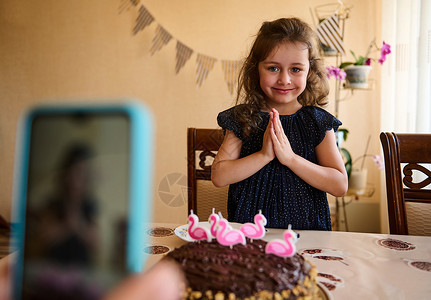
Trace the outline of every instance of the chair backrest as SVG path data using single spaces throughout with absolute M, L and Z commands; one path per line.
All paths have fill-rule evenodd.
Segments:
M 388 208 L 390 231 L 391 234 L 400 234 L 423 235 L 431 236 L 431 191 L 429 187 L 431 183 L 431 134 L 400 134 L 381 132 L 380 138 L 384 154 Z
M 200 221 L 207 221 L 209 216 L 212 212 L 212 208 L 215 208 L 216 213 L 221 212 L 224 217 L 227 218 L 227 195 L 228 187 L 220 188 L 215 187 L 211 181 L 211 166 L 214 158 L 222 143 L 224 138 L 224 134 L 222 129 L 210 129 L 188 128 L 187 135 L 188 188 L 188 213 L 192 208 L 194 213 L 198 215 Z

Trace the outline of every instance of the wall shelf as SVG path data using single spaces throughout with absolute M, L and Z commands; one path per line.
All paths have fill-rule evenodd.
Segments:
M 335 214 L 332 222 L 333 230 L 340 230 L 340 218 L 342 213 L 344 223 L 344 227 L 346 231 L 349 231 L 346 212 L 346 206 L 352 202 L 352 198 L 357 199 L 360 197 L 371 197 L 374 193 L 375 189 L 372 187 L 367 187 L 363 193 L 359 194 L 351 190 L 349 190 L 343 197 L 335 197 Z M 353 95 L 356 90 L 365 91 L 373 90 L 375 86 L 375 81 L 371 79 L 368 80 L 368 87 L 364 88 L 350 87 L 348 81 L 342 82 L 336 79 L 335 82 L 334 98 L 335 102 L 335 110 L 334 115 L 337 119 L 339 116 L 339 106 L 340 102 L 344 101 Z M 334 50 L 330 53 L 324 52 L 323 56 L 331 59 L 335 59 L 335 64 L 338 68 L 342 62 L 342 55 L 338 51 Z M 342 10 L 343 14 L 337 15 L 340 22 L 341 35 L 341 39 L 344 40 L 344 36 L 345 22 L 348 17 L 348 10 Z

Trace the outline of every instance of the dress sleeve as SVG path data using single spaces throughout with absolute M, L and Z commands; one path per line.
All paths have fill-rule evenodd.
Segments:
M 323 140 L 326 134 L 326 132 L 333 129 L 335 133 L 337 131 L 340 125 L 342 125 L 342 122 L 341 122 L 331 114 L 325 110 L 320 108 L 316 108 L 315 114 L 317 126 L 318 126 L 318 131 L 317 141 L 316 145 L 320 144 Z
M 242 139 L 242 132 L 240 124 L 235 120 L 234 115 L 234 107 L 219 113 L 217 117 L 217 120 L 218 124 L 224 131 L 229 130 L 233 131 L 236 136 L 241 139 Z

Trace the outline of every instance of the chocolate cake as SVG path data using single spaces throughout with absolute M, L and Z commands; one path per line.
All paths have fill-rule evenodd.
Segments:
M 209 242 L 204 241 L 188 243 L 167 254 L 164 259 L 172 259 L 179 263 L 188 282 L 188 287 L 183 299 L 224 299 L 228 300 L 249 299 L 297 299 L 301 298 L 314 299 L 318 291 L 316 278 L 317 274 L 315 267 L 305 260 L 303 256 L 296 254 L 292 257 L 284 258 L 271 254 L 265 254 L 266 241 L 261 240 L 247 240 L 246 245 L 236 244 L 232 248 L 220 245 L 217 241 Z

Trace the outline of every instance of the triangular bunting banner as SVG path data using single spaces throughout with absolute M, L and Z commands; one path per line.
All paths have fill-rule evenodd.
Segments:
M 128 11 L 131 7 L 136 6 L 139 4 L 140 0 L 121 0 L 118 10 L 118 14 L 120 14 L 125 11 Z
M 228 91 L 229 89 L 230 94 L 233 94 L 237 80 L 237 79 L 242 63 L 241 61 L 235 61 L 223 60 L 221 62 L 225 80 L 228 86 Z
M 182 43 L 178 41 L 177 40 L 176 49 L 176 65 L 175 70 L 177 74 L 178 74 L 180 70 L 190 58 L 193 52 L 194 51 Z
M 213 68 L 216 61 L 216 59 L 211 57 L 200 54 L 199 55 L 198 53 L 196 63 L 197 61 L 196 78 L 196 82 L 198 86 L 199 88 L 205 79 Z
M 152 46 L 150 50 L 151 55 L 154 55 L 155 52 L 159 50 L 164 46 L 170 41 L 172 37 L 164 28 L 159 25 L 158 25 L 156 29 L 156 33 L 154 37 L 152 42 Z
M 136 34 L 147 26 L 151 24 L 154 20 L 153 16 L 149 13 L 147 9 L 142 5 L 141 6 L 138 13 L 138 17 L 137 17 L 135 26 L 133 30 L 133 33 Z
M 337 14 L 333 14 L 328 18 L 321 22 L 317 27 L 316 32 L 321 42 L 325 45 L 336 50 L 343 55 L 345 54 L 344 46 L 341 31 L 339 25 Z
M 217 60 L 218 59 L 198 53 L 196 61 L 196 83 L 199 88 L 212 70 Z M 230 61 L 226 60 L 222 62 L 222 68 L 229 92 L 232 94 L 234 93 L 237 77 L 241 67 L 241 61 Z M 153 55 L 162 48 L 169 43 L 173 36 L 158 23 L 157 26 L 150 50 L 150 54 Z M 194 51 L 194 50 L 177 40 L 176 47 L 176 60 L 175 71 L 177 75 L 190 59 Z M 139 9 L 134 28 L 132 33 L 135 35 L 148 26 L 153 23 L 155 19 L 145 7 L 142 4 Z M 119 13 L 129 10 L 133 6 L 137 7 L 141 0 L 120 0 L 120 5 L 118 9 Z

